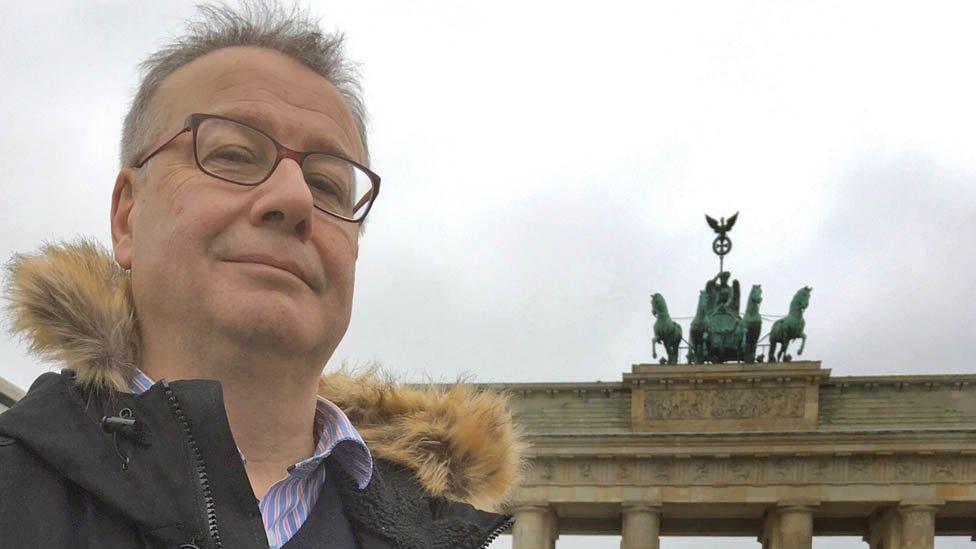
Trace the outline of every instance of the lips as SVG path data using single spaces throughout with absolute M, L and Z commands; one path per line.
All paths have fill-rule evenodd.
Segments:
M 248 254 L 235 257 L 229 260 L 231 262 L 252 263 L 263 264 L 284 270 L 290 272 L 311 287 L 309 280 L 302 268 L 295 262 L 277 258 L 263 254 Z

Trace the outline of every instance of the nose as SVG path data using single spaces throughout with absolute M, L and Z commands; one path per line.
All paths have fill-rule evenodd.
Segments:
M 306 182 L 300 165 L 293 159 L 285 158 L 278 165 L 269 178 L 254 189 L 259 195 L 251 206 L 250 221 L 256 226 L 269 226 L 295 234 L 303 241 L 307 241 L 311 234 L 314 215 L 314 201 L 310 190 Z

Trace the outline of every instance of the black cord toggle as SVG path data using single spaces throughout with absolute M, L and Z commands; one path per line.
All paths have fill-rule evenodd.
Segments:
M 131 460 L 129 456 L 123 453 L 120 448 L 118 442 L 118 434 L 141 445 L 149 446 L 146 430 L 141 422 L 133 418 L 133 411 L 129 408 L 124 408 L 119 411 L 119 416 L 103 416 L 101 423 L 102 428 L 105 433 L 113 435 L 113 443 L 116 451 L 122 463 L 122 471 L 127 470 Z
M 136 420 L 128 419 L 121 417 L 107 416 L 102 418 L 102 428 L 107 433 L 113 433 L 123 431 L 132 432 L 135 428 Z

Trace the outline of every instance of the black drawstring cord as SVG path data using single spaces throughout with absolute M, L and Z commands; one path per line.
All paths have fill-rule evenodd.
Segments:
M 119 448 L 117 438 L 117 433 L 113 433 L 113 443 L 118 456 L 119 456 L 122 461 L 122 465 L 121 467 L 123 471 L 126 471 L 130 462 L 129 456 L 123 454 Z
M 142 444 L 149 445 L 145 438 L 145 432 L 142 424 L 137 420 L 133 419 L 133 411 L 129 408 L 124 408 L 119 411 L 118 416 L 103 416 L 101 424 L 104 432 L 112 434 L 114 447 L 122 463 L 122 470 L 126 471 L 130 463 L 130 457 L 122 452 L 118 443 L 118 436 L 120 433 L 128 438 L 131 438 Z

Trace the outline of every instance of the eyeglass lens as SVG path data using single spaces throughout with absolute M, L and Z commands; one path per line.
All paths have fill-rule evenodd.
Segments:
M 209 174 L 245 185 L 253 185 L 265 179 L 273 169 L 276 158 L 276 146 L 267 136 L 248 127 L 234 122 L 217 118 L 209 118 L 202 121 L 197 129 L 196 142 L 196 155 L 201 168 Z M 372 183 L 368 175 L 355 165 L 343 159 L 323 154 L 311 154 L 304 160 L 302 167 L 303 173 L 317 207 L 347 219 L 357 221 L 366 213 L 371 197 Z

